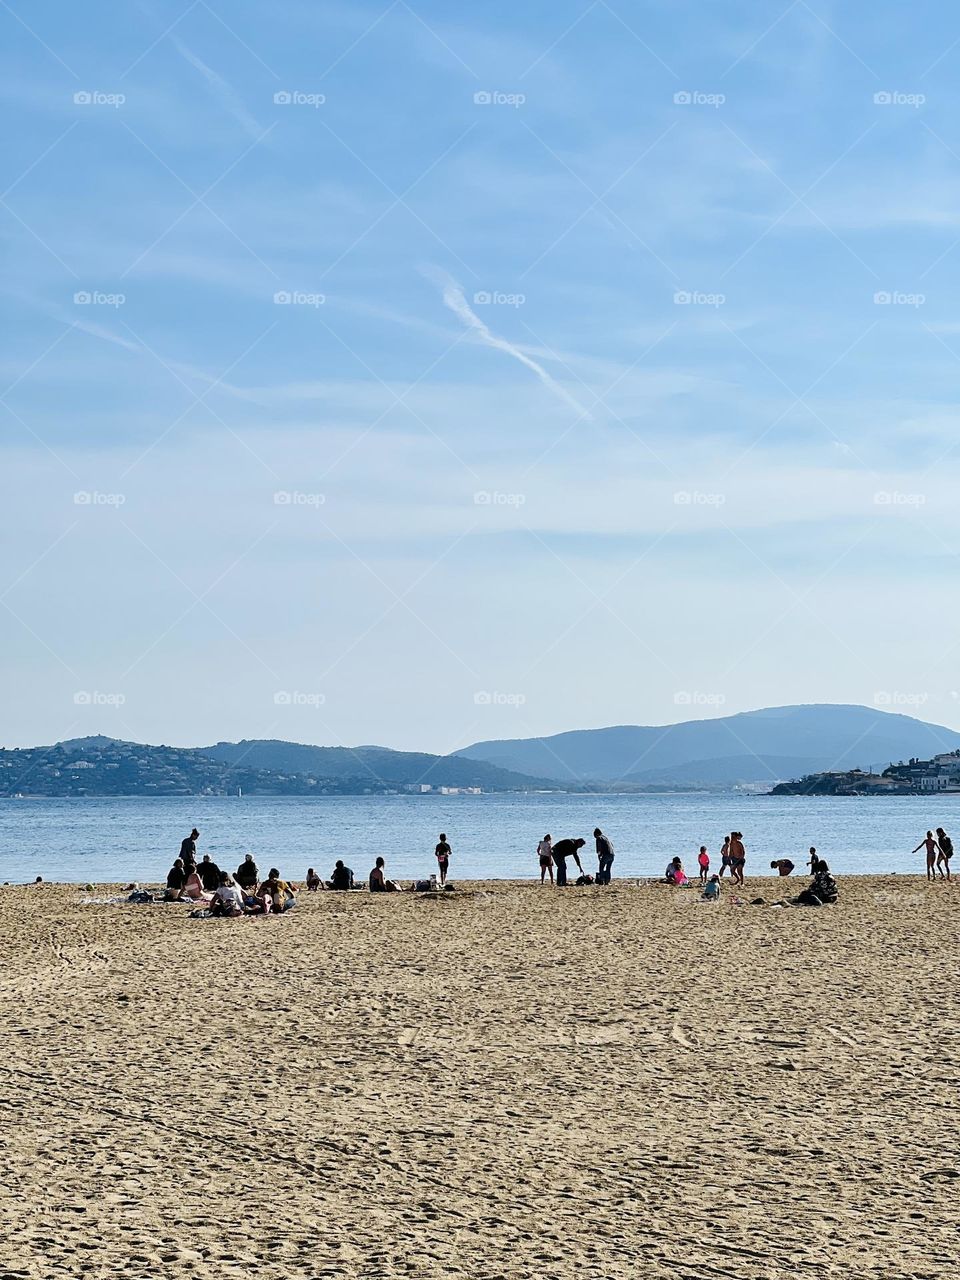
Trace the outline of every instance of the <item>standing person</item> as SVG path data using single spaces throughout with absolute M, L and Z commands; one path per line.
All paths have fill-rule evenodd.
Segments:
M 194 827 L 189 836 L 182 840 L 180 850 L 179 857 L 185 868 L 191 865 L 196 865 L 197 857 L 197 840 L 200 834 L 198 830 Z
M 546 874 L 549 873 L 551 885 L 554 884 L 552 843 L 552 837 L 548 832 L 538 844 L 537 849 L 542 884 L 544 883 Z
M 709 876 L 710 861 L 708 852 L 706 846 L 701 845 L 698 853 L 699 879 L 701 883 L 706 883 Z
M 809 849 L 809 855 L 808 864 L 811 875 L 815 874 L 817 866 L 820 860 L 817 851 L 816 847 L 812 846 Z
M 719 877 L 722 879 L 725 870 L 730 870 L 730 836 L 726 835 L 724 839 L 722 847 L 720 851 L 721 857 L 721 864 L 719 873 Z
M 942 878 L 950 881 L 951 877 L 949 864 L 953 854 L 952 840 L 941 827 L 936 830 L 940 852 L 937 857 L 936 866 Z M 946 873 L 944 878 L 944 868 Z
M 445 885 L 449 864 L 450 856 L 452 852 L 451 847 L 447 841 L 446 833 L 440 833 L 439 841 L 435 849 L 435 855 L 437 859 L 439 871 L 439 881 L 441 888 Z
M 583 869 L 579 856 L 579 849 L 585 845 L 585 840 L 581 838 L 567 838 L 559 841 L 552 848 L 553 858 L 556 865 L 556 887 L 563 887 L 567 885 L 566 857 L 572 856 L 581 874 L 583 874 Z
M 936 880 L 935 861 L 937 854 L 941 851 L 934 836 L 932 831 L 928 830 L 925 837 L 911 853 L 915 853 L 924 847 L 926 856 L 926 871 L 928 880 Z
M 742 832 L 732 832 L 730 838 L 730 844 L 729 848 L 731 873 L 736 883 L 742 886 L 744 882 L 744 871 L 746 856 L 745 848 L 742 841 Z
M 596 884 L 609 884 L 611 880 L 611 870 L 615 855 L 611 840 L 598 828 L 593 829 L 598 859 L 598 870 Z

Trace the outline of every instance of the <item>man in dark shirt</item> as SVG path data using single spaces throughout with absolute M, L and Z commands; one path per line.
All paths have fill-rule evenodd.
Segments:
M 196 864 L 197 847 L 196 842 L 200 833 L 195 827 L 189 836 L 182 841 L 179 857 L 185 867 Z
M 212 892 L 219 888 L 221 871 L 217 865 L 209 859 L 209 855 L 204 855 L 197 867 L 197 871 L 205 891 Z
M 582 875 L 583 870 L 578 851 L 587 843 L 581 838 L 574 839 L 568 838 L 560 841 L 553 845 L 552 853 L 557 868 L 556 883 L 558 887 L 567 886 L 566 859 L 569 855 L 573 857 Z
M 596 828 L 593 833 L 595 840 L 599 866 L 596 880 L 596 884 L 609 884 L 611 879 L 611 870 L 614 859 L 614 849 L 611 841 L 604 835 L 600 829 Z
M 335 890 L 349 890 L 353 888 L 353 870 L 345 866 L 342 860 L 337 860 L 335 867 L 331 875 L 331 888 Z
M 235 876 L 236 883 L 242 888 L 251 891 L 256 888 L 259 881 L 259 871 L 252 854 L 247 854 L 244 860 L 237 869 Z

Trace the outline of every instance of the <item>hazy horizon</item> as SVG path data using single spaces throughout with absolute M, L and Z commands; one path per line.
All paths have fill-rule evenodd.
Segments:
M 136 741 L 201 744 L 252 737 L 449 753 L 474 741 L 725 715 L 767 706 L 838 702 L 895 711 L 960 730 L 953 572 L 958 551 L 956 386 L 960 331 L 952 304 L 960 278 L 957 148 L 952 140 L 960 30 L 953 11 L 877 4 L 862 12 L 800 2 L 775 12 L 756 0 L 557 4 L 527 12 L 500 0 L 462 13 L 439 1 L 210 6 L 147 0 L 99 14 L 56 0 L 36 11 L 2 14 L 9 143 L 2 209 L 7 245 L 0 474 L 4 506 L 0 673 L 6 746 L 30 746 L 97 733 Z

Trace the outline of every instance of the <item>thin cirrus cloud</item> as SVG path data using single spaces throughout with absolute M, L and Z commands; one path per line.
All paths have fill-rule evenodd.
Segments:
M 450 276 L 434 268 L 424 268 L 424 274 L 441 288 L 444 305 L 485 345 L 505 353 L 531 370 L 552 394 L 573 409 L 583 418 L 589 421 L 593 420 L 590 411 L 582 405 L 540 364 L 529 356 L 516 345 L 497 335 L 477 316 L 468 303 L 461 286 Z

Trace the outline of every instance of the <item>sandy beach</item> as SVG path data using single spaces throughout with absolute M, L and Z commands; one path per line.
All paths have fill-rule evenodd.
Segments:
M 815 911 L 702 905 L 666 886 L 553 891 L 505 883 L 463 886 L 447 897 L 306 894 L 285 919 L 192 921 L 181 907 L 84 905 L 75 886 L 0 889 L 3 1015 L 0 1278 L 193 1276 L 311 1280 L 320 1277 L 619 1278 L 946 1277 L 960 1266 L 957 1201 L 960 1184 L 960 1026 L 956 968 L 960 945 L 960 887 L 904 877 L 841 879 L 841 904 Z M 773 902 L 782 885 L 748 880 L 747 888 Z

